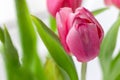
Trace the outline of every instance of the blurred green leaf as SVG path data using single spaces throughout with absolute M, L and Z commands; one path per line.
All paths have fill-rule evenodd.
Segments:
M 34 28 L 30 17 L 30 14 L 27 7 L 26 0 L 15 0 L 17 14 L 17 18 L 19 27 L 20 36 L 22 45 L 23 53 L 23 61 L 24 67 L 25 65 L 30 67 L 32 60 L 33 62 L 33 57 L 35 53 L 36 55 L 36 36 Z
M 107 10 L 108 9 L 110 8 L 102 8 L 94 11 L 92 11 L 93 15 L 95 15 L 95 16 Z
M 4 36 L 3 31 L 0 26 L 0 39 L 4 44 Z
M 109 73 L 110 71 L 110 77 L 108 77 L 112 80 L 116 80 L 117 77 L 119 76 L 120 76 L 120 50 L 118 54 L 114 59 L 113 59 L 111 63 L 110 69 Z M 120 78 L 120 77 L 119 77 L 119 78 Z
M 116 78 L 115 80 L 120 80 L 120 73 Z
M 47 79 L 48 80 L 64 80 L 62 73 L 61 73 L 59 68 L 56 64 L 51 57 L 47 57 L 47 58 L 44 68 Z
M 55 33 L 56 29 L 56 22 L 55 17 L 54 19 L 51 15 L 49 18 L 50 20 L 49 19 L 50 23 L 50 26 L 53 32 L 54 31 Z
M 60 43 L 58 38 L 45 24 L 40 20 L 36 17 L 34 16 L 32 16 L 33 21 L 35 24 L 37 29 L 40 36 L 47 48 L 53 58 L 57 64 L 67 72 L 71 80 L 78 80 L 78 78 L 74 64 L 70 57 L 67 55 Z
M 2 37 L 5 38 L 1 40 L 5 40 L 1 42 L 3 42 L 3 53 L 2 53 L 5 64 L 6 69 L 7 73 L 7 79 L 10 80 L 19 80 L 20 76 L 19 75 L 20 64 L 18 54 L 16 49 L 12 43 L 10 36 L 6 28 L 3 30 L 0 28 L 1 33 L 0 31 L 1 35 L 2 33 Z
M 36 43 L 37 45 L 36 33 L 34 27 L 32 23 L 31 17 L 26 3 L 26 0 L 15 0 L 16 7 L 17 17 L 19 28 L 20 36 L 22 45 L 23 55 L 23 67 L 26 69 L 23 69 L 27 71 L 25 72 L 29 72 L 26 74 L 30 74 L 31 80 L 33 79 L 36 80 L 45 80 L 45 77 L 43 67 L 41 62 L 37 53 L 37 48 L 35 47 L 37 47 Z
M 109 67 L 112 59 L 112 55 L 115 48 L 117 37 L 118 32 L 120 24 L 120 16 L 119 16 L 115 23 L 113 25 L 107 33 L 105 37 L 102 42 L 101 47 L 99 58 L 101 66 L 102 66 L 103 73 L 105 73 L 103 75 L 107 76 L 105 74 L 108 74 L 109 72 Z

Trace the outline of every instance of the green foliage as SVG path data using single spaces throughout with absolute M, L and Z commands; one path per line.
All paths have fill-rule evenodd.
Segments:
M 23 52 L 23 64 L 26 64 L 23 66 L 29 66 L 30 67 L 32 60 L 33 62 L 33 57 L 36 53 L 36 36 L 34 28 L 30 17 L 30 14 L 27 7 L 26 0 L 15 0 L 16 8 L 17 17 L 19 30 L 20 34 L 21 41 Z
M 74 64 L 72 60 L 66 53 L 60 43 L 58 38 L 45 24 L 40 20 L 36 17 L 34 16 L 32 16 L 33 21 L 35 24 L 38 32 L 45 45 L 50 53 L 52 57 L 59 66 L 67 72 L 71 80 L 78 80 L 78 78 Z
M 49 17 L 50 21 L 49 19 L 50 23 L 50 26 L 52 30 L 52 31 L 56 32 L 56 28 L 57 30 L 56 25 L 56 19 L 53 17 L 51 16 Z
M 0 28 L 0 42 L 2 43 L 2 47 L 0 47 L 0 51 L 2 51 L 2 53 L 6 69 L 7 77 L 8 80 L 78 80 L 78 77 L 75 66 L 71 57 L 67 55 L 60 42 L 57 35 L 53 32 L 56 32 L 56 20 L 51 15 L 50 18 L 50 25 L 51 31 L 41 20 L 34 16 L 31 17 L 26 2 L 26 0 L 15 0 L 16 11 L 17 15 L 18 24 L 20 35 L 22 47 L 22 55 L 23 53 L 22 63 L 20 64 L 19 58 L 17 50 L 13 44 L 9 33 L 5 26 L 5 28 L 4 29 Z M 100 63 L 103 73 L 103 79 L 106 80 L 120 80 L 120 50 L 119 52 L 115 58 L 113 58 L 113 54 L 116 44 L 117 37 L 120 24 L 120 15 L 113 25 L 107 33 L 103 41 L 102 41 L 100 53 L 99 58 Z M 36 33 L 32 22 L 32 20 L 35 25 L 35 27 L 38 33 L 45 45 L 49 52 L 52 57 L 47 58 L 47 60 L 44 66 L 42 64 L 37 52 L 37 40 Z M 102 8 L 91 12 L 95 15 L 97 15 L 107 10 L 109 8 Z
M 3 31 L 0 26 L 0 39 L 3 43 L 4 41 L 4 36 Z
M 36 43 L 37 45 L 36 31 L 35 33 L 34 27 L 32 23 L 31 17 L 26 3 L 26 0 L 15 0 L 16 9 L 17 15 L 18 24 L 20 35 L 22 47 L 23 53 L 23 69 L 27 72 L 25 73 L 31 75 L 28 77 L 32 77 L 29 79 L 34 80 L 45 80 L 45 76 L 44 74 L 43 67 L 40 60 L 38 55 L 37 52 Z
M 115 71 L 118 69 L 117 67 L 120 67 L 120 66 L 116 65 L 116 68 L 115 65 L 113 68 L 113 65 L 117 64 L 115 63 L 119 64 L 120 63 L 115 61 L 118 61 L 119 57 L 119 55 L 114 59 L 112 59 L 114 49 L 115 49 L 117 37 L 118 32 L 120 24 L 120 16 L 119 16 L 115 23 L 113 25 L 107 33 L 105 37 L 102 42 L 101 47 L 99 58 L 100 62 L 103 72 L 104 80 L 115 80 L 115 79 L 119 74 L 117 73 L 120 73 Z
M 110 69 L 109 73 L 110 72 L 111 72 L 110 75 L 112 77 L 108 77 L 112 80 L 116 80 L 116 77 L 118 79 L 119 78 L 120 79 L 119 75 L 120 77 L 120 50 L 118 54 L 111 62 Z
M 95 15 L 95 16 L 107 10 L 109 8 L 100 8 L 102 9 L 98 9 L 94 11 L 92 11 L 93 15 Z
M 119 74 L 115 80 L 120 80 L 120 76 Z
M 7 73 L 7 76 L 8 80 L 19 80 L 20 76 L 19 74 L 20 74 L 19 70 L 20 68 L 20 64 L 18 55 L 17 51 L 12 42 L 9 34 L 6 28 L 5 27 L 3 31 L 0 27 L 0 35 L 3 35 L 1 36 L 0 36 L 3 46 L 3 51 L 2 49 L 3 52 L 2 53 L 5 64 L 6 69 Z

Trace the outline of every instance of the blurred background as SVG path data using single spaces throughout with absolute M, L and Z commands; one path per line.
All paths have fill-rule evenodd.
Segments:
M 18 35 L 19 35 L 17 27 L 16 16 L 14 4 L 14 0 L 0 0 L 0 26 L 3 26 L 1 25 L 6 24 L 9 32 L 10 32 L 10 34 L 12 38 L 13 42 L 19 53 L 20 59 L 21 59 L 22 54 L 21 56 L 20 41 Z M 33 14 L 37 16 L 41 19 L 48 25 L 49 25 L 48 23 L 48 19 L 49 13 L 47 12 L 46 1 L 47 0 L 27 0 L 29 9 L 32 15 Z M 104 12 L 96 16 L 97 20 L 99 21 L 103 28 L 105 32 L 106 33 L 109 29 L 116 19 L 118 14 L 118 9 L 112 6 L 109 10 L 107 10 Z M 96 57 L 95 59 L 91 61 L 88 63 L 87 76 L 87 80 L 102 80 L 101 71 L 98 59 Z M 103 0 L 84 0 L 82 5 L 91 11 L 101 8 L 105 7 L 104 2 Z M 47 52 L 46 48 L 45 47 L 40 39 L 38 39 L 38 50 L 41 58 L 44 64 L 46 56 Z M 3 61 L 1 53 L 0 54 L 0 80 L 6 80 L 5 70 L 4 65 L 4 61 Z M 80 76 L 81 64 L 82 63 L 78 62 L 77 61 L 75 57 L 73 57 L 73 58 L 75 62 L 78 74 L 79 74 Z M 119 29 L 119 34 L 118 36 L 116 48 L 114 52 L 115 53 L 118 53 L 118 50 L 120 50 L 120 31 Z M 113 58 L 114 57 L 115 57 L 116 54 L 114 54 Z

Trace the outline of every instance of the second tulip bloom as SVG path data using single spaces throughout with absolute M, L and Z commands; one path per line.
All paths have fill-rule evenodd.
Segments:
M 113 5 L 120 9 L 120 0 L 104 0 L 106 5 L 111 6 L 109 5 Z
M 51 15 L 55 17 L 57 12 L 61 9 L 60 8 L 66 7 L 70 7 L 74 12 L 75 10 L 75 9 L 79 7 L 81 4 L 82 0 L 47 0 L 47 4 L 48 10 L 51 14 Z
M 70 54 L 71 52 L 78 60 L 78 61 L 82 62 L 86 62 L 91 60 L 95 58 L 99 54 L 100 44 L 102 40 L 103 36 L 104 33 L 102 28 L 100 24 L 98 22 L 88 10 L 84 8 L 79 8 L 74 12 L 76 13 L 73 13 L 71 8 L 63 8 L 57 13 L 56 17 L 58 29 L 60 39 L 63 46 L 66 51 L 66 52 Z

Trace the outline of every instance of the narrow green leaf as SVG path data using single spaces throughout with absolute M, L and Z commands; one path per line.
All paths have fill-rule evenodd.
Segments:
M 60 71 L 64 78 L 64 80 L 71 80 L 69 76 L 65 71 L 66 70 L 64 70 L 60 67 L 59 66 Z
M 66 53 L 60 43 L 58 38 L 45 24 L 40 20 L 36 17 L 34 16 L 32 16 L 33 21 L 35 24 L 38 32 L 40 36 L 47 48 L 53 58 L 57 64 L 67 72 L 71 80 L 78 80 L 78 78 L 75 67 L 72 60 L 70 58 Z
M 55 18 L 54 18 L 51 16 L 49 17 L 50 21 L 50 26 L 53 32 L 54 31 L 55 33 L 56 29 L 56 22 Z
M 19 75 L 20 64 L 18 54 L 16 49 L 12 43 L 10 36 L 6 28 L 5 27 L 4 32 L 1 28 L 1 31 L 3 31 L 4 39 L 3 43 L 4 41 L 3 46 L 3 57 L 5 58 L 3 58 L 5 62 L 5 65 L 7 73 L 8 80 L 19 80 L 20 76 Z
M 0 26 L 0 41 L 4 42 L 4 36 L 3 31 Z
M 102 45 L 101 43 L 100 57 L 104 57 L 104 59 L 111 59 L 112 58 L 112 54 L 114 50 L 116 43 L 117 36 L 120 24 L 119 20 L 120 22 L 120 15 L 119 18 L 117 20 L 110 29 L 107 33 L 104 39 L 103 40 Z
M 10 59 L 8 60 L 8 64 L 9 64 L 9 60 L 13 63 L 10 64 L 12 65 L 11 68 L 11 70 L 13 66 L 16 67 L 20 67 L 19 59 L 18 54 L 16 49 L 12 43 L 10 36 L 6 28 L 5 27 L 4 32 L 5 44 L 4 42 L 5 51 L 6 59 Z M 13 69 L 14 69 L 14 68 L 13 67 Z
M 112 80 L 115 80 L 120 74 L 120 50 L 118 54 L 114 59 L 113 59 L 111 63 L 110 69 L 109 73 L 110 71 L 110 77 L 108 77 Z M 119 76 L 119 78 L 120 78 L 120 77 Z
M 120 67 L 120 60 L 119 62 L 120 58 L 120 50 L 118 54 L 112 61 L 111 64 L 111 69 L 113 69 L 115 67 L 117 66 L 115 65 L 119 65 Z
M 31 80 L 33 79 L 36 80 L 45 80 L 45 77 L 42 64 L 38 56 L 37 52 L 37 48 L 35 47 L 37 47 L 36 43 L 37 45 L 36 33 L 34 27 L 32 23 L 31 17 L 26 3 L 26 0 L 15 0 L 16 7 L 17 17 L 19 28 L 20 36 L 22 45 L 23 55 L 23 66 L 28 74 L 30 74 Z
M 117 36 L 120 24 L 120 16 L 119 16 L 115 23 L 113 25 L 107 33 L 104 39 L 103 40 L 102 45 L 101 43 L 101 48 L 99 57 L 100 63 L 102 67 L 103 71 L 109 72 L 107 71 L 109 70 L 108 66 L 110 66 L 110 63 L 112 59 L 112 55 L 115 48 Z
M 120 73 L 116 78 L 115 80 L 120 80 Z
M 35 55 L 36 53 L 36 36 L 32 22 L 30 16 L 30 14 L 27 7 L 26 0 L 15 0 L 17 15 L 17 16 L 19 27 L 20 36 L 22 45 L 23 53 L 23 64 L 30 67 L 30 65 L 33 60 L 34 53 Z
M 108 9 L 110 8 L 102 8 L 94 11 L 92 11 L 93 15 L 95 15 L 95 16 L 107 10 Z

